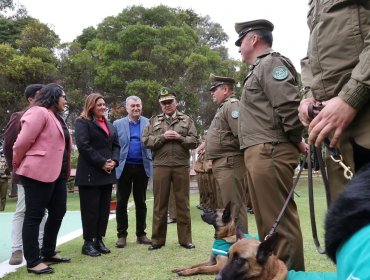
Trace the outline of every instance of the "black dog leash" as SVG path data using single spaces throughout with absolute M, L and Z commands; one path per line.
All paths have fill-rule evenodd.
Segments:
M 326 193 L 327 207 L 331 204 L 331 199 L 329 189 L 329 184 L 327 175 L 326 171 L 326 167 L 322 155 L 321 148 L 318 148 L 311 144 L 308 151 L 305 156 L 295 180 L 291 190 L 278 216 L 270 231 L 266 236 L 264 240 L 266 240 L 270 238 L 277 233 L 277 228 L 280 222 L 282 216 L 293 194 L 296 187 L 305 163 L 306 161 L 308 165 L 308 183 L 309 203 L 311 224 L 312 234 L 317 251 L 321 254 L 325 254 L 325 250 L 321 247 L 317 232 L 316 221 L 314 207 L 312 167 L 312 163 L 311 152 L 312 150 L 314 156 L 318 161 L 321 174 Z M 330 141 L 327 137 L 323 140 L 325 145 L 330 154 L 331 159 L 335 162 L 339 164 L 344 170 L 344 177 L 348 179 L 352 178 L 353 174 L 349 166 L 346 166 L 343 162 L 343 158 L 337 149 L 330 147 Z M 324 106 L 321 104 L 316 105 L 310 104 L 308 108 L 308 114 L 312 120 L 318 113 L 319 113 Z
M 308 185 L 309 205 L 311 225 L 312 234 L 313 238 L 317 251 L 321 254 L 325 254 L 325 249 L 321 247 L 317 232 L 314 204 L 313 184 L 312 163 L 311 153 L 314 157 L 318 163 L 326 194 L 327 209 L 331 204 L 331 199 L 329 187 L 329 182 L 326 171 L 326 166 L 324 161 L 322 157 L 322 149 L 318 148 L 313 145 L 310 145 L 308 153 L 310 156 L 307 163 L 308 165 Z M 344 172 L 344 177 L 350 180 L 352 178 L 353 174 L 349 167 L 343 163 L 343 157 L 337 149 L 330 147 L 330 141 L 327 136 L 324 140 L 324 145 L 329 153 L 332 160 L 337 163 L 343 168 Z M 308 116 L 312 119 L 321 111 L 324 106 L 321 104 L 316 105 L 310 104 L 308 108 Z
M 313 240 L 317 250 L 321 254 L 325 254 L 325 249 L 321 247 L 317 232 L 315 213 L 314 203 L 313 184 L 313 174 L 312 161 L 310 156 L 307 163 L 308 165 L 308 188 L 309 206 L 310 214 L 311 228 Z M 327 208 L 329 207 L 331 200 L 328 181 L 326 173 L 325 166 L 322 156 L 321 149 L 317 148 L 313 145 L 310 144 L 308 154 L 311 155 L 311 151 L 313 152 L 313 156 L 317 159 L 321 174 L 325 189 L 326 194 Z

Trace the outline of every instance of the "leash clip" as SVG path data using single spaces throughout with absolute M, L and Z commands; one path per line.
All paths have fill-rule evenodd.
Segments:
M 353 172 L 350 169 L 350 167 L 344 164 L 343 161 L 342 155 L 336 155 L 340 158 L 338 159 L 337 159 L 332 155 L 330 156 L 332 160 L 340 165 L 344 170 L 344 177 L 347 179 L 351 180 L 353 176 Z

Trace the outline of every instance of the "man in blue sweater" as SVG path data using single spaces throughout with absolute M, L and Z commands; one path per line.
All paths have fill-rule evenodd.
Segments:
M 126 244 L 128 221 L 127 207 L 130 195 L 132 190 L 136 211 L 136 229 L 137 243 L 142 244 L 151 244 L 151 240 L 147 238 L 145 230 L 146 226 L 147 207 L 146 204 L 146 193 L 148 180 L 152 173 L 152 155 L 150 149 L 145 149 L 141 141 L 142 132 L 148 123 L 148 119 L 142 116 L 142 103 L 140 98 L 136 96 L 129 96 L 126 100 L 126 108 L 128 115 L 116 121 L 112 124 L 116 127 L 121 148 L 120 153 L 120 160 L 119 165 L 116 169 L 116 175 L 118 180 L 116 217 L 117 225 L 117 235 L 118 239 L 116 243 L 116 248 L 124 248 Z

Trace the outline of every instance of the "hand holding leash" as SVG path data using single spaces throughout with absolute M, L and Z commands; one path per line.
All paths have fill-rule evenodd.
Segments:
M 310 123 L 308 132 L 309 134 L 308 143 L 313 144 L 317 147 L 319 147 L 328 135 L 333 132 L 333 136 L 330 142 L 330 147 L 333 148 L 336 146 L 343 132 L 352 121 L 358 112 L 351 106 L 339 97 L 334 97 L 328 101 L 324 104 L 325 106 Z

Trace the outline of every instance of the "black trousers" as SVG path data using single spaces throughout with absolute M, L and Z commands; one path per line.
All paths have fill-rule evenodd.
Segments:
M 116 212 L 117 230 L 117 234 L 118 238 L 127 236 L 128 222 L 127 206 L 131 192 L 132 190 L 135 204 L 136 212 L 136 236 L 138 237 L 146 235 L 145 228 L 146 230 L 146 218 L 147 214 L 146 197 L 146 192 L 148 183 L 148 179 L 143 165 L 126 164 L 121 175 L 118 182 L 117 195 L 117 205 Z
M 83 238 L 90 241 L 94 238 L 101 238 L 105 236 L 109 218 L 110 206 L 110 202 L 112 190 L 112 184 L 107 185 L 97 186 L 79 186 L 80 207 L 82 223 L 83 231 Z
M 45 213 L 46 208 L 48 211 L 48 215 L 45 226 L 43 241 L 43 246 L 41 250 L 41 254 L 46 257 L 51 257 L 55 255 L 55 251 L 58 233 L 64 216 L 66 211 L 66 201 L 67 197 L 66 182 L 66 175 L 64 171 L 54 183 L 45 183 L 27 177 L 21 176 L 21 181 L 23 185 L 25 193 L 25 202 L 26 208 L 22 233 L 24 256 L 27 262 L 27 267 L 32 268 L 42 262 L 40 255 L 39 243 L 38 240 L 40 223 Z

